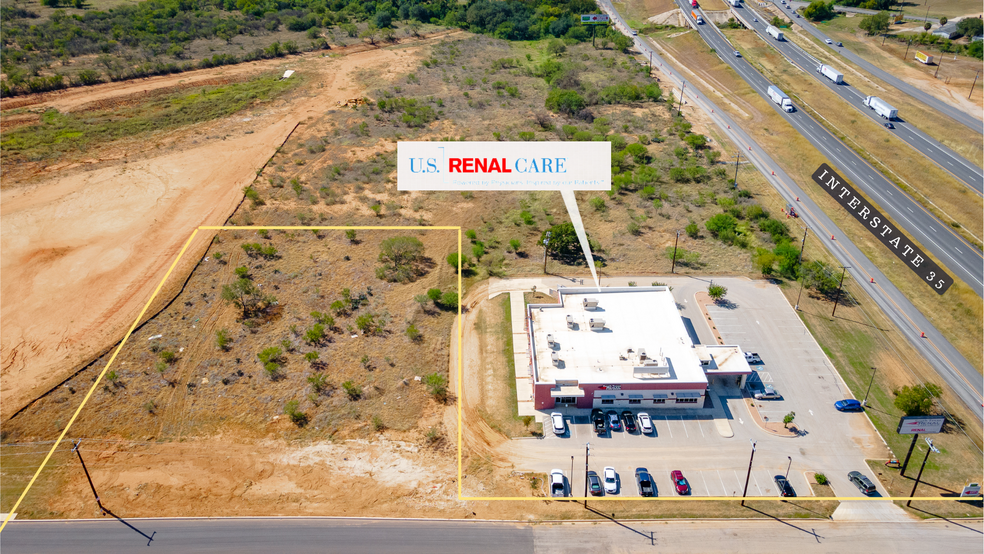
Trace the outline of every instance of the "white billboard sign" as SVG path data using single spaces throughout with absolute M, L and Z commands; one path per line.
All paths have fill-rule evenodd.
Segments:
M 582 24 L 605 24 L 609 22 L 609 16 L 606 14 L 581 14 L 581 20 Z
M 940 433 L 945 422 L 945 416 L 903 416 L 900 421 L 897 429 L 897 433 L 902 434 L 933 434 Z
M 608 191 L 611 187 L 611 147 L 608 141 L 588 142 L 399 142 L 397 151 L 398 163 L 398 190 L 405 191 L 462 191 L 601 190 Z
M 960 497 L 976 497 L 981 495 L 981 485 L 978 483 L 971 483 L 964 487 Z

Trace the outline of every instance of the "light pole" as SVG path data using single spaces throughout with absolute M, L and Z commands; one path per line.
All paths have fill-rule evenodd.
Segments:
M 680 234 L 679 230 L 676 231 L 676 236 L 673 253 L 671 268 L 671 275 L 675 270 L 675 261 L 677 250 L 677 246 Z
M 789 463 L 787 467 L 787 471 L 785 475 L 785 477 L 788 481 L 788 474 L 791 468 L 791 456 L 788 456 Z
M 805 248 L 805 241 L 807 237 L 808 233 L 808 226 L 804 226 L 804 236 L 801 243 L 801 249 L 798 258 L 797 268 L 801 265 L 803 252 Z M 804 282 L 800 276 L 801 287 L 799 291 L 796 303 L 794 309 L 797 310 L 799 309 L 799 303 L 803 289 Z
M 938 449 L 934 447 L 932 439 L 926 437 L 926 441 L 929 447 L 923 462 L 917 475 L 910 497 L 914 496 L 917 488 L 920 481 L 921 475 L 931 452 L 939 453 Z M 911 497 L 905 506 L 909 507 L 911 504 Z
M 548 246 L 550 241 L 551 231 L 546 231 L 545 237 L 543 242 L 544 246 L 544 256 L 543 271 L 546 275 L 546 269 L 548 250 Z
M 850 268 L 850 266 L 842 266 L 842 274 L 835 299 L 835 303 L 832 312 L 831 317 L 833 317 L 836 310 L 837 305 L 838 305 L 842 287 L 843 283 L 846 273 L 846 269 Z
M 749 482 L 750 477 L 750 473 L 752 466 L 752 462 L 754 458 L 754 454 L 756 449 L 756 441 L 750 440 L 752 448 L 749 465 L 742 497 L 741 506 L 745 505 L 745 499 Z
M 682 106 L 685 90 L 686 85 L 686 81 L 683 81 L 682 87 L 681 90 L 681 96 L 678 105 L 678 116 L 680 115 L 682 110 Z
M 588 491 L 588 465 L 590 444 L 588 441 L 585 448 L 585 473 L 584 480 L 585 478 L 584 495 L 585 499 L 584 504 L 585 508 L 587 508 Z
M 573 473 L 574 461 L 574 457 L 572 454 L 571 459 L 571 463 L 570 482 L 571 494 L 573 497 Z
M 735 176 L 733 182 L 733 188 L 737 189 L 737 179 L 741 152 L 740 151 L 735 155 L 736 159 L 736 165 Z
M 874 377 L 876 373 L 877 369 L 876 367 L 871 368 L 873 372 L 868 385 L 864 399 L 862 402 L 862 406 L 866 408 L 866 403 L 870 389 L 872 385 Z

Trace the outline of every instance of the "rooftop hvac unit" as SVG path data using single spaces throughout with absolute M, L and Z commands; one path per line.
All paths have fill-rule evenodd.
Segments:
M 640 360 L 644 360 L 647 358 L 645 349 L 639 349 L 639 354 Z
M 567 327 L 572 329 L 574 324 L 573 316 L 571 315 L 567 315 L 566 318 Z
M 605 320 L 598 318 L 590 318 L 589 321 L 589 325 L 591 329 L 603 329 L 605 326 Z
M 546 338 L 548 346 L 552 348 L 554 346 L 555 342 L 554 338 L 552 334 L 548 334 Z
M 583 299 L 583 304 L 584 308 L 596 308 L 598 305 L 598 300 L 594 298 L 587 298 Z
M 551 358 L 553 365 L 557 366 L 559 362 L 559 357 L 557 353 L 556 352 L 552 352 L 551 354 Z

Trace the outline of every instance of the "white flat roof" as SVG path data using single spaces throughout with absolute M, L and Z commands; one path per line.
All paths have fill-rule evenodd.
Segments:
M 609 289 L 579 288 L 559 288 L 561 303 L 556 305 L 531 305 L 529 311 L 537 369 L 536 382 L 576 380 L 580 383 L 613 384 L 623 383 L 674 384 L 706 384 L 707 380 L 699 358 L 677 308 L 675 299 L 667 287 L 634 287 Z M 604 329 L 591 330 L 590 319 L 604 320 Z M 585 308 L 583 299 L 598 300 L 597 308 Z M 559 361 L 555 366 L 550 355 L 555 353 Z M 548 345 L 548 334 L 555 342 L 553 347 Z M 567 316 L 572 318 L 572 326 L 568 325 Z

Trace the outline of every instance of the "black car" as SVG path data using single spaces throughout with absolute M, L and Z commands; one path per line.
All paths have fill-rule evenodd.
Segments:
M 636 479 L 640 496 L 647 497 L 656 496 L 656 491 L 651 477 L 645 468 L 637 468 L 635 474 Z
M 891 123 L 884 123 L 884 126 L 888 129 L 893 129 L 895 128 L 893 124 Z
M 603 493 L 603 489 L 601 481 L 598 475 L 593 471 L 589 471 L 587 475 L 588 481 L 588 489 L 591 495 L 596 496 L 601 496 Z
M 626 431 L 631 433 L 635 433 L 637 429 L 633 413 L 628 410 L 626 410 L 621 413 L 622 420 Z
M 780 496 L 785 497 L 794 497 L 796 496 L 795 492 L 792 488 L 786 477 L 782 475 L 774 475 L 774 480 L 777 486 Z
M 605 433 L 607 429 L 604 413 L 601 409 L 593 409 L 591 413 L 591 418 L 594 429 L 597 434 L 601 435 Z

